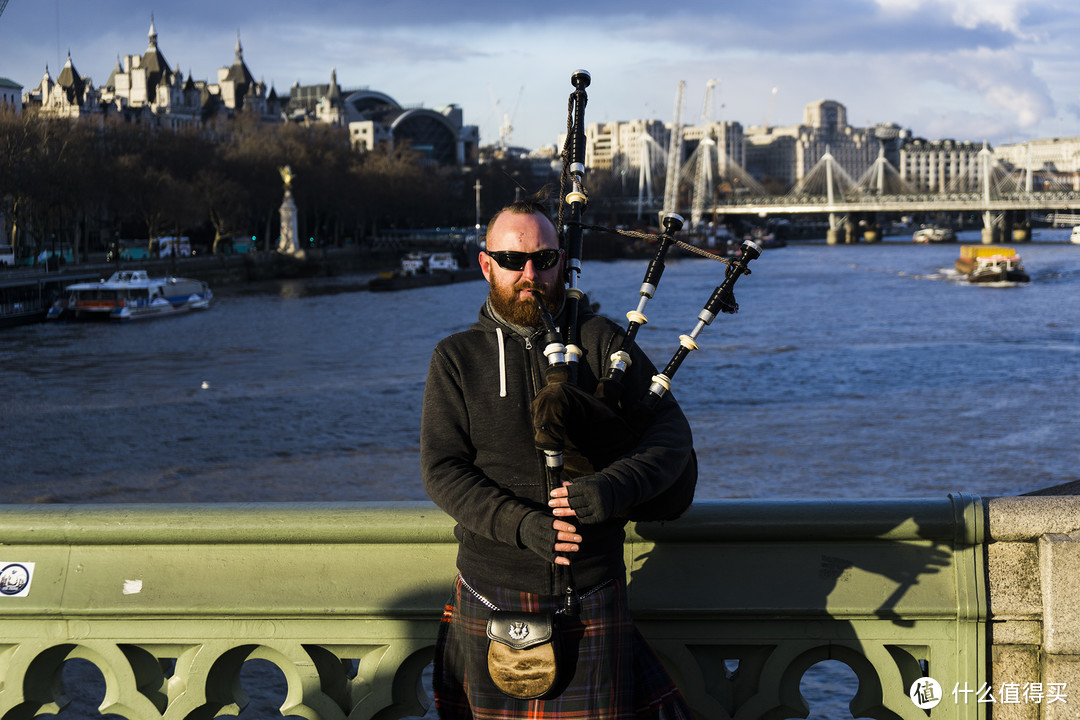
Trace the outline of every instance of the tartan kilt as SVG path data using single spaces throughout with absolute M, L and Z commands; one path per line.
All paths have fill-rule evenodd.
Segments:
M 555 616 L 560 638 L 560 682 L 550 695 L 536 700 L 519 700 L 505 695 L 494 685 L 487 670 L 487 647 L 486 624 L 492 610 L 468 590 L 459 574 L 444 612 L 435 651 L 433 687 L 436 706 L 441 720 L 497 720 L 562 718 L 572 720 L 693 720 L 692 712 L 633 622 L 628 611 L 625 582 L 611 581 L 582 598 L 579 617 Z M 468 584 L 500 609 L 540 612 L 554 611 L 561 603 L 561 599 L 504 589 L 479 586 L 469 579 Z

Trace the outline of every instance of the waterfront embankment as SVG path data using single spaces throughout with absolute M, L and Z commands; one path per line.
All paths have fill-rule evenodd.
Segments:
M 152 276 L 175 275 L 202 280 L 216 287 L 252 282 L 288 278 L 330 276 L 351 274 L 378 273 L 394 268 L 400 260 L 401 251 L 393 249 L 348 248 L 323 248 L 308 252 L 304 258 L 295 258 L 277 253 L 252 253 L 228 255 L 210 255 L 176 258 L 172 257 L 125 261 L 120 263 L 94 262 L 61 265 L 58 269 L 48 270 L 43 267 L 19 268 L 0 271 L 0 281 L 34 281 L 40 277 L 57 278 L 68 276 L 81 278 L 89 274 L 97 273 L 102 278 L 119 269 L 144 269 Z

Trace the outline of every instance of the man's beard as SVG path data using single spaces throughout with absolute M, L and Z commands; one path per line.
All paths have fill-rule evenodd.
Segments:
M 512 324 L 525 327 L 538 327 L 541 323 L 541 314 L 532 294 L 523 299 L 518 297 L 520 290 L 532 288 L 539 291 L 549 312 L 555 314 L 562 305 L 565 289 L 561 283 L 555 282 L 549 290 L 541 283 L 523 279 L 511 286 L 492 280 L 489 296 L 493 309 L 505 320 Z

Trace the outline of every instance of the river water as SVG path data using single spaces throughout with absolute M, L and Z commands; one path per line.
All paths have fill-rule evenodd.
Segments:
M 968 286 L 951 268 L 958 246 L 889 242 L 873 245 L 794 245 L 765 252 L 736 287 L 740 313 L 720 316 L 699 335 L 700 350 L 691 354 L 676 375 L 673 390 L 691 421 L 700 461 L 699 497 L 933 497 L 955 490 L 989 496 L 1022 493 L 1077 479 L 1080 413 L 1080 246 L 1067 244 L 1067 231 L 1042 230 L 1021 252 L 1033 281 L 1021 287 Z M 46 324 L 7 329 L 0 336 L 0 410 L 4 437 L 0 489 L 6 502 L 174 502 L 425 499 L 418 473 L 419 416 L 427 363 L 436 340 L 473 322 L 488 286 L 483 281 L 394 293 L 364 292 L 366 277 L 347 277 L 219 289 L 211 311 L 130 325 Z M 690 258 L 670 260 L 638 341 L 660 367 L 665 364 L 721 276 L 722 264 Z M 581 285 L 609 316 L 620 318 L 635 305 L 645 261 L 585 262 Z
M 699 498 L 940 497 L 953 490 L 993 497 L 1028 492 L 1078 479 L 1080 420 L 1080 246 L 1068 244 L 1068 230 L 1038 230 L 1032 244 L 1018 246 L 1032 282 L 1012 287 L 969 286 L 952 268 L 958 245 L 914 245 L 907 236 L 872 245 L 797 244 L 765 252 L 736 287 L 740 313 L 720 316 L 699 337 L 700 350 L 691 354 L 675 377 L 674 391 L 691 421 L 700 462 Z M 338 277 L 219 288 L 211 311 L 131 325 L 40 324 L 0 332 L 0 411 L 4 441 L 0 469 L 0 491 L 7 503 L 425 500 L 418 472 L 419 417 L 426 369 L 435 342 L 473 322 L 488 286 L 479 282 L 393 293 L 369 293 L 365 277 Z M 670 260 L 638 341 L 659 367 L 665 365 L 722 275 L 722 264 L 684 256 Z M 588 262 L 587 249 L 581 284 L 603 313 L 620 320 L 636 303 L 645 261 Z M 960 243 L 979 243 L 978 231 L 960 234 Z

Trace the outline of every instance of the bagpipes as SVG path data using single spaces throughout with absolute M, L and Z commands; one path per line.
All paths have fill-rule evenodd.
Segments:
M 546 383 L 534 399 L 532 407 L 536 447 L 545 453 L 549 491 L 565 482 L 596 473 L 630 452 L 652 419 L 661 398 L 671 389 L 672 378 L 690 352 L 698 348 L 696 337 L 720 312 L 735 313 L 738 309 L 732 290 L 740 276 L 751 273 L 747 264 L 761 255 L 761 247 L 746 239 L 736 259 L 729 261 L 709 254 L 727 264 L 725 276 L 698 314 L 696 327 L 688 334 L 680 336 L 680 346 L 662 372 L 653 376 L 645 397 L 638 399 L 624 398 L 623 376 L 629 367 L 638 329 L 648 322 L 643 310 L 658 288 L 665 265 L 665 257 L 673 244 L 694 252 L 699 250 L 674 238 L 683 225 L 683 218 L 671 212 L 665 216 L 656 251 L 645 272 L 637 308 L 627 313 L 629 323 L 620 348 L 611 355 L 607 372 L 592 394 L 577 385 L 578 363 L 581 356 L 578 307 L 583 294 L 578 287 L 582 256 L 583 214 L 588 198 L 584 183 L 585 157 L 584 109 L 591 77 L 585 70 L 576 70 L 570 79 L 575 91 L 570 95 L 560 194 L 571 214 L 564 224 L 564 206 L 560 204 L 558 230 L 564 235 L 566 295 L 565 326 L 561 335 L 540 297 L 536 298 L 545 329 Z M 692 504 L 698 469 L 693 453 L 683 472 L 669 488 L 624 513 L 622 519 L 638 521 L 676 519 Z M 640 238 L 641 234 L 589 227 Z

